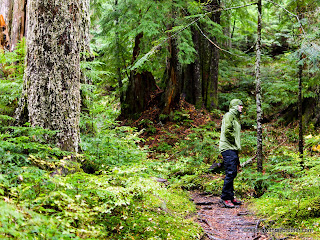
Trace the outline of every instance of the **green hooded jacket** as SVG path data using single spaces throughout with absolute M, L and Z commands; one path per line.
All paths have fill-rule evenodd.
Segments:
M 238 105 L 243 105 L 242 101 L 238 99 L 234 99 L 230 101 L 229 111 L 224 116 L 222 121 L 221 132 L 220 140 L 219 149 L 221 153 L 227 150 L 234 150 L 238 151 L 241 150 L 240 133 L 241 129 L 240 120 L 239 122 L 240 113 L 238 110 Z

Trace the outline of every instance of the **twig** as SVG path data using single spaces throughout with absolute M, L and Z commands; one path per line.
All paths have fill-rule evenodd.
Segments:
M 212 44 L 217 48 L 222 51 L 226 52 L 230 54 L 238 57 L 245 58 L 245 56 L 238 55 L 231 52 L 227 50 L 223 49 L 220 47 L 209 38 L 207 37 L 198 25 L 197 23 L 196 26 L 204 37 Z
M 240 165 L 242 168 L 251 163 L 257 156 L 257 153 L 255 156 L 241 164 Z

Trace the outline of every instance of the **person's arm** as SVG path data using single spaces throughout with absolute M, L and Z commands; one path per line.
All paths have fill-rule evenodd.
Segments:
M 225 126 L 225 136 L 229 143 L 235 145 L 235 137 L 233 121 L 234 120 L 232 115 L 231 114 L 227 114 L 226 113 L 224 122 Z

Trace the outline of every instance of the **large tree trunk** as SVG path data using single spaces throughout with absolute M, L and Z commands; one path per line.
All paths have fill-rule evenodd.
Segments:
M 153 76 L 150 72 L 145 71 L 141 73 L 136 72 L 136 70 L 132 70 L 130 73 L 128 87 L 124 94 L 124 98 L 120 99 L 121 103 L 121 117 L 128 118 L 132 118 L 139 117 L 136 115 L 146 110 L 147 110 L 149 101 L 151 100 L 151 96 L 152 92 L 156 90 L 156 84 L 155 80 Z M 130 62 L 133 64 L 139 56 L 140 52 L 140 44 L 143 37 L 143 33 L 141 31 L 135 38 L 135 45 L 133 49 L 132 61 Z
M 219 49 L 210 42 L 212 40 L 215 42 L 217 41 L 215 36 L 211 36 L 207 34 L 210 38 L 210 41 L 204 36 L 205 27 L 198 22 L 200 30 L 196 27 L 192 27 L 193 44 L 197 54 L 195 61 L 187 66 L 183 66 L 180 80 L 182 88 L 182 92 L 185 97 L 186 101 L 196 105 L 199 108 L 204 106 L 208 109 L 211 110 L 218 107 L 218 77 L 219 55 Z M 220 4 L 220 0 L 213 0 L 206 7 L 211 11 L 219 8 Z M 219 11 L 211 15 L 211 20 L 220 25 L 220 11 Z
M 209 75 L 207 84 L 207 88 L 205 90 L 206 100 L 205 104 L 206 108 L 210 110 L 218 108 L 218 83 L 219 63 L 220 55 L 219 51 L 220 51 L 217 47 L 210 43 L 208 51 L 210 52 L 211 58 L 210 56 L 209 71 Z M 213 21 L 216 23 L 220 24 L 220 20 L 221 12 L 219 11 L 217 12 L 212 14 L 211 19 Z M 211 2 L 210 6 L 210 10 L 212 11 L 218 9 L 220 6 L 220 2 L 219 0 L 215 0 Z M 216 44 L 216 37 L 214 37 L 213 40 Z
M 178 54 L 177 43 L 175 38 L 171 38 L 170 40 L 169 38 L 169 50 L 170 56 L 167 62 L 166 73 L 165 72 L 166 84 L 166 88 L 164 94 L 164 98 L 163 103 L 164 101 L 163 113 L 165 114 L 169 114 L 177 104 L 179 101 L 180 96 L 181 92 L 181 66 L 178 60 Z
M 70 0 L 61 1 L 55 0 L 28 0 L 28 14 L 27 18 L 28 26 L 26 67 L 24 79 L 24 88 L 17 112 L 17 118 L 20 123 L 26 120 L 30 122 L 32 126 L 39 126 L 48 129 L 59 131 L 54 140 L 60 148 L 64 150 L 77 152 L 80 139 L 79 134 L 80 102 L 80 53 L 84 28 L 82 20 L 85 14 L 83 8 L 85 0 L 74 1 Z

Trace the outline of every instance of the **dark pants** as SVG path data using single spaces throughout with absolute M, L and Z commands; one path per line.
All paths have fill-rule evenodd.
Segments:
M 222 191 L 221 199 L 226 200 L 230 200 L 234 199 L 234 189 L 233 184 L 234 180 L 237 175 L 237 167 L 239 163 L 239 159 L 237 151 L 231 150 L 227 150 L 223 152 L 222 153 L 223 158 L 224 162 L 225 172 L 226 175 L 224 181 L 224 185 Z

